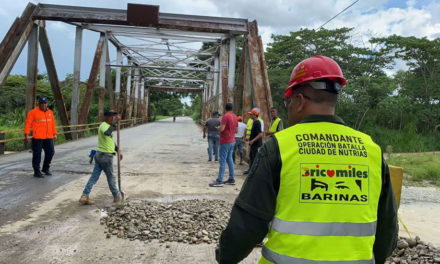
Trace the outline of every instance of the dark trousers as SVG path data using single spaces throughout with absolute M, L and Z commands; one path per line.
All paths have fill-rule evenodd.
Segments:
M 260 146 L 255 145 L 251 145 L 250 147 L 249 162 L 249 170 L 251 169 L 253 162 L 255 159 L 258 152 L 258 150 Z
M 42 169 L 44 171 L 48 170 L 50 168 L 50 164 L 55 153 L 53 139 L 32 139 L 32 149 L 33 155 L 32 160 L 32 164 L 34 171 L 39 171 L 40 169 L 41 155 L 42 149 L 44 150 L 45 156 Z

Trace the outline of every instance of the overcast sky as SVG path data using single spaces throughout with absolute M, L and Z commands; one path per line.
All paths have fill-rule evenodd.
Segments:
M 200 0 L 158 0 L 154 1 L 122 0 L 42 0 L 41 3 L 98 7 L 107 8 L 126 9 L 127 2 L 160 5 L 160 12 L 210 16 L 218 16 L 240 18 L 245 18 L 251 20 L 257 20 L 259 27 L 259 32 L 262 36 L 265 47 L 271 40 L 271 34 L 284 34 L 304 28 L 316 29 L 356 0 L 316 0 L 312 1 L 296 0 Z M 431 39 L 440 37 L 440 0 L 412 0 L 408 1 L 396 0 L 359 0 L 357 3 L 326 25 L 325 28 L 330 29 L 342 27 L 354 27 L 354 39 L 365 42 L 370 36 L 386 36 L 392 34 L 407 36 L 426 37 Z M 47 28 L 48 34 L 60 80 L 64 80 L 65 76 L 73 71 L 74 36 L 75 32 L 74 27 L 60 22 L 47 22 Z M 28 1 L 22 0 L 0 0 L 0 37 L 3 38 L 16 17 L 21 15 Z M 98 34 L 84 30 L 81 75 L 82 80 L 87 80 L 94 52 L 98 38 Z M 26 60 L 27 48 L 25 47 L 11 74 L 26 74 Z M 39 61 L 39 73 L 46 72 L 41 55 Z M 115 52 L 111 51 L 111 56 L 114 61 Z

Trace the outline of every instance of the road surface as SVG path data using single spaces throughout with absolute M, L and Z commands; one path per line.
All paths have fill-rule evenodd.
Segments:
M 215 263 L 214 249 L 216 245 L 208 244 L 189 245 L 175 242 L 168 243 L 131 241 L 114 237 L 106 240 L 103 226 L 98 222 L 102 214 L 101 209 L 112 205 L 112 198 L 106 182 L 104 173 L 90 195 L 97 203 L 92 206 L 79 206 L 78 200 L 93 168 L 88 162 L 89 150 L 96 147 L 97 137 L 91 137 L 73 142 L 57 145 L 52 167 L 53 175 L 42 179 L 34 178 L 31 166 L 31 152 L 22 152 L 0 157 L 0 263 L 101 263 L 105 262 L 124 263 Z M 208 188 L 208 183 L 215 179 L 218 171 L 218 163 L 207 161 L 206 140 L 202 139 L 202 131 L 190 118 L 178 117 L 175 123 L 168 119 L 121 130 L 121 147 L 124 157 L 122 162 L 123 190 L 133 199 L 147 199 L 154 198 L 168 200 L 203 197 L 233 201 L 238 193 L 245 178 L 242 173 L 246 166 L 236 166 L 237 185 L 218 188 Z M 432 202 L 432 198 L 412 199 L 406 200 L 402 196 L 401 215 L 409 229 L 426 241 L 440 246 L 439 221 L 439 201 Z M 260 255 L 260 249 L 256 248 L 242 263 L 256 263 Z M 413 217 L 420 209 L 424 210 L 421 219 Z M 438 195 L 438 189 L 434 188 L 434 195 Z

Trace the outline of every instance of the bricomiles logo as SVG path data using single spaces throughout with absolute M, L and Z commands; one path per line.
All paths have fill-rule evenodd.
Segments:
M 363 205 L 368 204 L 369 184 L 369 169 L 368 165 L 342 164 L 332 164 L 304 163 L 300 165 L 301 178 L 300 183 L 300 196 L 299 198 L 301 203 L 325 203 L 350 204 Z
M 307 167 L 302 167 L 303 172 L 302 177 L 309 177 L 307 176 L 314 177 L 345 177 L 368 178 L 368 171 L 356 170 L 356 168 L 351 165 L 347 165 L 346 169 L 336 169 L 338 170 L 330 169 L 323 169 L 319 164 L 315 164 L 315 168 L 310 169 Z

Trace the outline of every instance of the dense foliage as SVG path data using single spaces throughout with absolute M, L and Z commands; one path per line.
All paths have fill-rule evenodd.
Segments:
M 336 60 L 341 67 L 348 82 L 340 97 L 337 107 L 337 114 L 343 118 L 348 125 L 372 135 L 373 139 L 385 149 L 390 145 L 394 152 L 411 152 L 440 150 L 440 58 L 440 38 L 430 40 L 426 38 L 391 36 L 384 38 L 373 38 L 361 45 L 354 43 L 352 29 L 348 28 L 314 30 L 304 29 L 285 35 L 273 35 L 265 54 L 272 95 L 273 103 L 279 110 L 280 115 L 287 125 L 287 114 L 283 104 L 283 92 L 288 82 L 292 68 L 302 60 L 314 55 L 326 55 Z M 0 92 L 0 129 L 23 127 L 26 84 L 26 76 L 10 75 Z M 156 116 L 170 116 L 174 114 L 191 116 L 196 121 L 200 119 L 200 106 L 201 98 L 199 94 L 177 94 L 169 92 L 150 92 L 150 117 L 154 120 Z M 38 94 L 49 97 L 49 106 L 57 114 L 47 75 L 42 74 L 38 76 Z M 60 85 L 68 110 L 70 110 L 72 83 L 72 76 L 68 75 Z M 88 123 L 97 122 L 98 103 L 97 88 L 95 90 L 88 119 Z M 239 38 L 237 42 L 237 63 L 241 55 L 243 39 Z M 406 65 L 406 69 L 393 73 L 396 61 L 400 64 Z M 80 98 L 84 97 L 85 85 L 80 84 Z M 190 97 L 191 104 L 182 103 L 182 98 Z M 209 49 L 213 44 L 204 44 L 203 49 Z M 113 71 L 113 83 L 116 75 Z
M 348 125 L 372 135 L 374 140 L 384 148 L 391 145 L 395 152 L 406 152 L 436 150 L 440 150 L 440 138 L 438 129 L 440 125 L 440 52 L 440 39 L 430 40 L 423 38 L 392 36 L 385 38 L 372 38 L 368 47 L 360 47 L 352 42 L 351 33 L 352 29 L 346 28 L 331 30 L 313 30 L 305 29 L 285 35 L 272 35 L 273 42 L 269 44 L 265 55 L 267 63 L 273 101 L 274 106 L 278 108 L 282 118 L 287 121 L 287 114 L 283 104 L 283 91 L 287 86 L 292 68 L 302 60 L 315 55 L 324 55 L 335 59 L 341 67 L 347 80 L 347 85 L 341 94 L 337 109 L 337 114 L 342 117 Z M 387 75 L 385 71 L 393 68 L 395 60 L 402 61 L 408 66 L 408 70 L 399 72 L 392 76 Z

